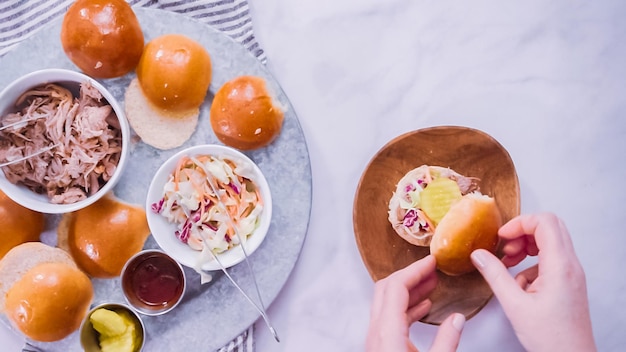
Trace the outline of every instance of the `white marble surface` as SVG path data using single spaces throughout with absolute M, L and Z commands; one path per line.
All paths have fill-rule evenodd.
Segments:
M 300 258 L 288 282 L 268 311 L 282 341 L 276 344 L 260 320 L 255 326 L 256 351 L 363 351 L 373 284 L 359 256 L 352 229 L 352 204 L 357 183 L 370 158 L 393 137 L 418 128 L 450 124 L 478 128 L 492 135 L 511 153 L 520 179 L 523 212 L 554 211 L 567 222 L 581 261 L 586 271 L 595 338 L 601 351 L 619 351 L 626 346 L 625 276 L 622 269 L 626 251 L 623 222 L 626 191 L 623 180 L 626 175 L 626 2 L 620 0 L 438 1 L 396 0 L 337 1 L 333 0 L 251 0 L 255 32 L 268 57 L 268 65 L 296 108 L 308 145 L 313 173 L 313 205 L 307 238 Z M 491 301 L 477 316 L 468 321 L 458 351 L 522 351 L 496 299 Z M 411 328 L 412 339 L 421 351 L 427 351 L 437 329 L 418 323 Z M 2 351 L 20 351 L 21 341 L 1 327 Z
M 310 227 L 301 257 L 287 284 L 268 311 L 283 341 L 276 345 L 261 323 L 255 329 L 258 351 L 363 351 L 373 284 L 362 263 L 352 232 L 352 204 L 357 182 L 369 159 L 389 140 L 409 130 L 436 125 L 455 124 L 481 129 L 499 140 L 509 150 L 519 174 L 523 212 L 554 211 L 567 222 L 587 276 L 595 337 L 601 351 L 622 351 L 626 345 L 625 277 L 623 271 L 626 242 L 623 222 L 626 191 L 623 180 L 626 174 L 626 2 L 619 0 L 582 1 L 558 0 L 502 1 L 329 0 L 251 0 L 257 36 L 269 59 L 268 65 L 289 96 L 299 116 L 308 143 L 313 173 L 313 203 Z M 476 316 L 468 321 L 458 351 L 522 351 L 496 299 Z M 421 351 L 427 351 L 436 329 L 417 323 L 411 330 L 413 340 Z

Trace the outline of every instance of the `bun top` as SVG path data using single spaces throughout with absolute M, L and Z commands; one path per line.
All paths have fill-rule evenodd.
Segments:
M 45 227 L 45 218 L 43 214 L 26 208 L 16 203 L 7 196 L 4 192 L 0 191 L 0 259 L 12 248 L 22 243 L 27 242 L 38 241 Z
M 498 242 L 498 231 L 502 224 L 501 214 L 494 199 L 485 195 L 472 193 L 465 196 L 451 207 L 437 227 L 430 244 L 430 250 L 436 260 L 438 269 L 449 275 L 459 275 L 476 270 L 470 259 L 470 254 L 476 249 L 482 248 L 495 253 Z
M 31 339 L 42 341 L 54 341 L 64 338 L 79 327 L 93 298 L 93 288 L 89 279 L 83 272 L 79 270 L 68 253 L 58 248 L 52 247 L 40 242 L 28 242 L 16 246 L 9 251 L 0 262 L 0 311 L 6 314 L 11 324 Z
M 180 112 L 196 109 L 204 102 L 212 76 L 212 66 L 209 54 L 203 46 L 189 37 L 178 34 L 166 34 L 152 40 L 146 45 L 136 70 L 138 79 L 144 94 L 151 103 L 163 110 L 175 112 Z
M 6 294 L 16 281 L 17 281 L 29 270 L 35 266 L 42 263 L 62 263 L 77 268 L 70 255 L 65 251 L 58 248 L 52 247 L 40 242 L 28 242 L 16 246 L 9 251 L 0 261 L 0 311 L 4 311 Z
M 87 207 L 63 216 L 58 228 L 58 245 L 69 252 L 78 266 L 90 276 L 100 278 L 110 278 L 119 276 L 124 265 L 128 259 L 142 249 L 146 240 L 150 233 L 147 222 L 146 214 L 143 208 L 122 202 L 111 194 L 109 194 Z
M 275 97 L 268 91 L 265 80 L 255 76 L 239 76 L 223 85 L 217 92 L 214 97 L 210 112 L 210 118 L 212 129 L 220 141 L 229 146 L 242 150 L 251 150 L 267 146 L 277 137 L 281 129 L 284 117 L 283 108 L 275 101 Z
M 130 5 L 125 0 L 78 0 L 70 6 L 63 19 L 61 31 L 61 41 L 64 51 L 71 61 L 87 74 L 97 78 L 109 78 L 122 76 L 135 68 L 139 61 L 144 48 L 144 37 L 137 18 Z
M 90 279 L 81 271 L 67 263 L 41 263 L 28 270 L 8 291 L 6 295 L 5 312 L 12 324 L 28 337 L 35 340 L 46 342 L 60 340 L 79 328 L 88 310 L 93 297 L 93 289 Z

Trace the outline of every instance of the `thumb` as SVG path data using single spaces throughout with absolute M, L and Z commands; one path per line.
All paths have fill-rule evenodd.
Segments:
M 454 313 L 447 318 L 440 326 L 430 349 L 430 352 L 445 352 L 456 351 L 458 346 L 465 321 L 465 316 L 459 313 Z
M 523 292 L 515 280 L 501 261 L 490 252 L 479 248 L 471 253 L 471 259 L 474 265 L 484 278 L 504 308 L 510 307 L 516 302 L 520 302 L 523 296 Z

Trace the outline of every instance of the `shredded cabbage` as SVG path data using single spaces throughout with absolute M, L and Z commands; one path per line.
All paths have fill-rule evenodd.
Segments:
M 203 251 L 206 246 L 215 253 L 222 253 L 241 243 L 234 227 L 239 233 L 241 240 L 245 242 L 258 226 L 263 209 L 263 202 L 256 184 L 252 181 L 250 168 L 229 159 L 208 155 L 190 157 L 183 157 L 163 188 L 163 197 L 151 207 L 154 212 L 163 216 L 171 223 L 176 224 L 177 228 L 174 234 L 182 242 L 187 244 L 194 250 Z M 216 189 L 215 193 L 211 187 L 211 183 Z

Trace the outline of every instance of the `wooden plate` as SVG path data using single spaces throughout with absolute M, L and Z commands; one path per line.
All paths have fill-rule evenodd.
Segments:
M 374 281 L 384 278 L 390 274 L 429 254 L 429 248 L 415 246 L 407 242 L 395 233 L 388 220 L 388 203 L 399 180 L 409 171 L 423 164 L 448 167 L 466 176 L 478 177 L 481 192 L 495 198 L 505 222 L 520 214 L 520 195 L 519 184 L 514 165 L 508 153 L 494 138 L 483 132 L 470 128 L 454 126 L 439 126 L 410 132 L 393 139 L 375 155 L 366 168 L 357 187 L 353 211 L 353 224 L 357 245 L 365 265 Z M 430 297 L 433 303 L 430 313 L 420 321 L 438 325 L 453 312 L 463 313 L 468 320 L 481 310 L 492 296 L 492 291 L 478 272 L 452 277 L 438 271 L 438 285 Z

